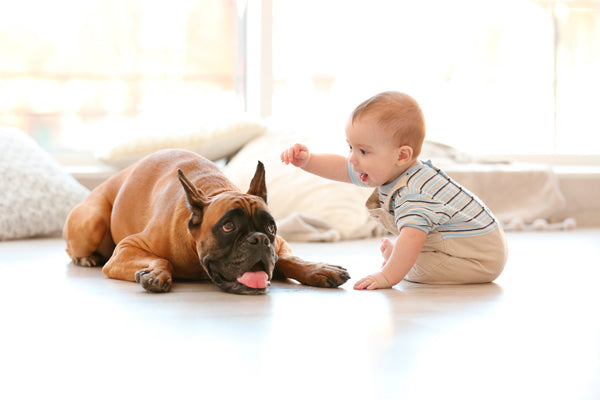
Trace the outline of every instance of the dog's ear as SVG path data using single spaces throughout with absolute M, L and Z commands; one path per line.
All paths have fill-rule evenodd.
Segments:
M 209 201 L 202 191 L 197 188 L 184 174 L 179 168 L 178 171 L 178 177 L 184 189 L 186 198 L 186 203 L 187 207 L 192 213 L 189 223 L 189 227 L 196 225 L 200 225 L 202 221 L 204 209 L 209 203 Z
M 253 195 L 260 196 L 267 204 L 267 191 L 265 177 L 265 171 L 264 166 L 262 162 L 258 161 L 255 174 L 251 181 L 249 189 L 247 193 Z

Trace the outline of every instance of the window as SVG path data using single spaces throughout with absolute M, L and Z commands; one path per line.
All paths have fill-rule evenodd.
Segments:
M 90 150 L 104 139 L 107 124 L 120 124 L 143 113 L 165 113 L 191 104 L 209 108 L 217 104 L 239 109 L 245 108 L 294 124 L 332 126 L 332 135 L 341 134 L 346 117 L 359 102 L 382 90 L 402 90 L 414 96 L 421 104 L 427 117 L 428 138 L 450 144 L 467 152 L 523 154 L 600 154 L 600 119 L 595 116 L 600 103 L 600 0 L 396 0 L 349 1 L 227 0 L 174 0 L 169 2 L 129 0 L 21 0 L 0 12 L 0 124 L 12 125 L 28 132 L 49 151 Z
M 219 102 L 243 109 L 243 74 L 238 36 L 243 34 L 237 30 L 242 20 L 235 0 L 173 0 L 169 1 L 105 0 L 59 0 L 53 1 L 23 0 L 2 8 L 0 19 L 0 124 L 15 126 L 29 133 L 42 145 L 52 151 L 93 149 L 98 141 L 106 140 L 103 130 L 109 122 L 121 123 L 144 112 L 161 113 L 191 104 L 197 105 L 197 109 Z
M 385 0 L 333 2 L 317 0 L 298 2 L 273 0 L 273 68 L 274 72 L 273 115 L 288 119 L 333 122 L 342 130 L 347 115 L 361 101 L 382 90 L 401 90 L 413 95 L 421 104 L 426 115 L 429 139 L 447 143 L 465 151 L 485 153 L 532 154 L 600 154 L 600 118 L 596 116 L 600 103 L 600 0 L 555 1 L 539 0 L 469 0 L 389 1 Z

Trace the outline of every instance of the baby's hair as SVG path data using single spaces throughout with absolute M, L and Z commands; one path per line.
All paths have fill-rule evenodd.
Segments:
M 392 132 L 399 145 L 406 145 L 412 147 L 413 151 L 413 158 L 415 158 L 420 154 L 425 135 L 425 121 L 423 113 L 417 101 L 405 93 L 393 91 L 387 91 L 378 94 L 361 103 L 352 113 L 350 117 L 353 123 L 366 115 L 373 115 L 381 126 Z

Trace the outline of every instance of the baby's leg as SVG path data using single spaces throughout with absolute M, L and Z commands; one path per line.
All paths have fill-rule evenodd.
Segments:
M 426 242 L 413 267 L 406 276 L 406 280 L 422 283 L 439 284 L 454 284 L 487 283 L 497 278 L 503 270 L 507 255 L 506 241 L 502 229 L 497 229 L 488 233 L 473 237 L 453 239 L 443 239 L 439 233 L 435 232 L 429 234 Z
M 391 255 L 393 248 L 394 244 L 391 240 L 387 238 L 383 238 L 381 241 L 380 251 L 384 259 L 383 266 L 386 263 Z

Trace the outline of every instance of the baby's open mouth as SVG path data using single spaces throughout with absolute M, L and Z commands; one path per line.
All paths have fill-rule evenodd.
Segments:
M 364 173 L 361 173 L 360 176 L 360 178 L 362 182 L 366 182 L 368 178 L 368 174 Z

